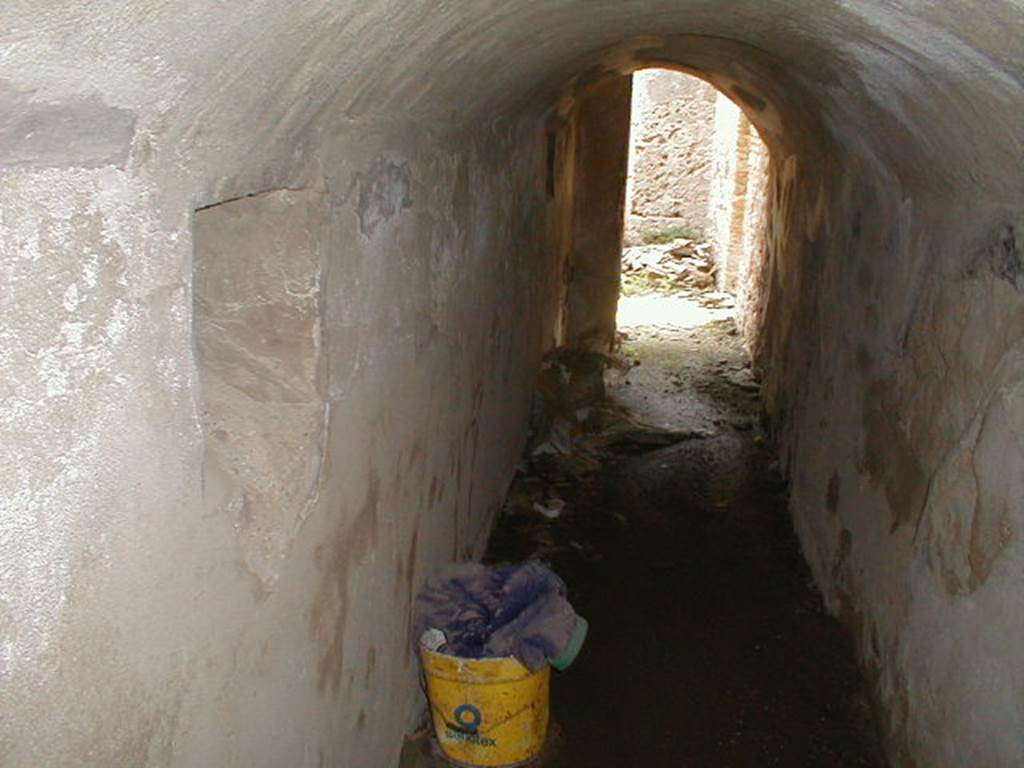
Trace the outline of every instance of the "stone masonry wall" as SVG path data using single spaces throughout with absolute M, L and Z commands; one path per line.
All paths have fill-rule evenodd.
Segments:
M 624 243 L 630 245 L 640 242 L 645 234 L 673 228 L 689 229 L 708 238 L 715 246 L 719 288 L 738 294 L 741 301 L 746 292 L 743 286 L 751 253 L 760 250 L 762 237 L 759 224 L 765 203 L 767 152 L 754 127 L 736 104 L 702 79 L 668 69 L 645 69 L 633 74 L 633 90 L 629 169 L 627 185 Z
M 627 189 L 625 243 L 637 243 L 644 233 L 672 227 L 686 227 L 710 234 L 713 220 L 709 212 L 709 191 L 713 169 L 716 90 L 699 78 L 664 69 L 650 69 L 634 73 L 629 178 Z
M 763 253 L 763 221 L 766 198 L 768 153 L 755 128 L 747 117 L 733 101 L 719 94 L 716 101 L 713 155 L 713 170 L 709 199 L 709 216 L 713 223 L 709 234 L 714 247 L 714 257 L 718 267 L 717 279 L 719 289 L 736 294 L 741 304 L 748 299 L 757 301 L 748 289 L 750 268 Z

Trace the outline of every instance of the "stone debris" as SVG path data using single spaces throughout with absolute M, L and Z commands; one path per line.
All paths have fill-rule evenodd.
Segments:
M 533 557 L 546 558 L 561 548 L 550 534 L 551 526 L 561 526 L 574 512 L 564 499 L 577 487 L 609 461 L 618 456 L 635 455 L 663 448 L 687 440 L 708 437 L 707 433 L 696 430 L 672 431 L 642 424 L 606 396 L 606 380 L 621 376 L 635 366 L 635 361 L 622 356 L 560 348 L 550 352 L 543 362 L 531 404 L 531 429 L 524 454 L 502 512 L 503 516 L 518 518 L 520 527 L 530 529 L 528 537 L 534 544 Z M 596 559 L 600 556 L 580 549 L 585 558 Z
M 627 283 L 636 282 L 648 290 L 676 292 L 703 292 L 713 290 L 716 285 L 717 267 L 713 261 L 711 244 L 687 239 L 678 239 L 666 244 L 652 244 L 624 248 L 622 263 L 623 277 Z
M 709 291 L 701 295 L 698 300 L 703 306 L 711 308 L 731 308 L 735 306 L 735 299 L 727 292 Z
M 544 503 L 540 502 L 533 502 L 533 509 L 545 517 L 552 519 L 558 518 L 565 506 L 565 501 L 559 498 L 553 498 Z
M 527 447 L 528 456 L 561 455 L 571 453 L 574 441 L 587 430 L 593 428 L 600 415 L 595 407 L 605 400 L 604 370 L 607 364 L 606 355 L 597 352 L 565 348 L 557 348 L 549 353 L 542 363 L 530 409 L 530 436 Z
M 725 380 L 732 385 L 746 392 L 757 395 L 760 391 L 760 386 L 753 373 L 749 368 L 742 368 L 740 369 L 731 371 L 724 373 Z
M 635 295 L 655 293 L 668 294 L 693 298 L 701 305 L 710 309 L 732 309 L 736 302 L 730 293 L 717 290 L 718 280 L 718 267 L 714 260 L 713 245 L 683 238 L 664 244 L 650 244 L 624 248 L 622 262 L 622 282 L 624 295 Z

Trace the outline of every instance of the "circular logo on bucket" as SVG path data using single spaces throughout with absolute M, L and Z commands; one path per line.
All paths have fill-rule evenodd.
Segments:
M 469 704 L 464 704 L 454 709 L 454 719 L 461 729 L 469 733 L 475 733 L 482 722 L 482 714 L 478 708 Z

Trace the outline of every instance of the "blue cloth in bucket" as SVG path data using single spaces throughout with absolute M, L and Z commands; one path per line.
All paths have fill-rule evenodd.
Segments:
M 436 650 L 444 654 L 470 659 L 514 656 L 532 671 L 537 671 L 550 661 L 560 660 L 559 668 L 563 668 L 573 661 L 565 655 L 567 650 L 575 657 L 586 630 L 586 622 L 578 616 L 566 598 L 567 592 L 564 582 L 553 572 L 538 561 L 529 561 L 523 564 L 491 567 L 476 563 L 464 563 L 451 566 L 429 580 L 417 598 L 415 606 L 415 632 L 419 639 L 428 628 L 444 631 L 446 643 Z

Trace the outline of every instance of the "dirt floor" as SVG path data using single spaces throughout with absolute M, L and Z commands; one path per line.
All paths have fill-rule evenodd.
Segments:
M 758 389 L 728 313 L 707 313 L 698 306 L 675 306 L 675 319 L 630 318 L 628 301 L 621 315 L 629 325 L 622 351 L 629 365 L 609 377 L 609 396 L 641 422 L 672 431 L 671 440 L 627 439 L 607 444 L 599 463 L 583 472 L 541 476 L 523 471 L 491 541 L 487 560 L 501 562 L 541 557 L 566 580 L 574 607 L 591 622 L 587 644 L 574 666 L 552 678 L 552 737 L 542 761 L 544 768 L 652 766 L 883 766 L 877 730 L 850 640 L 836 620 L 825 614 L 786 514 L 786 491 L 770 441 L 760 427 Z M 536 493 L 539 482 L 566 503 L 557 519 L 548 519 L 520 500 Z M 407 760 L 406 765 L 444 765 L 424 752 L 421 761 Z

